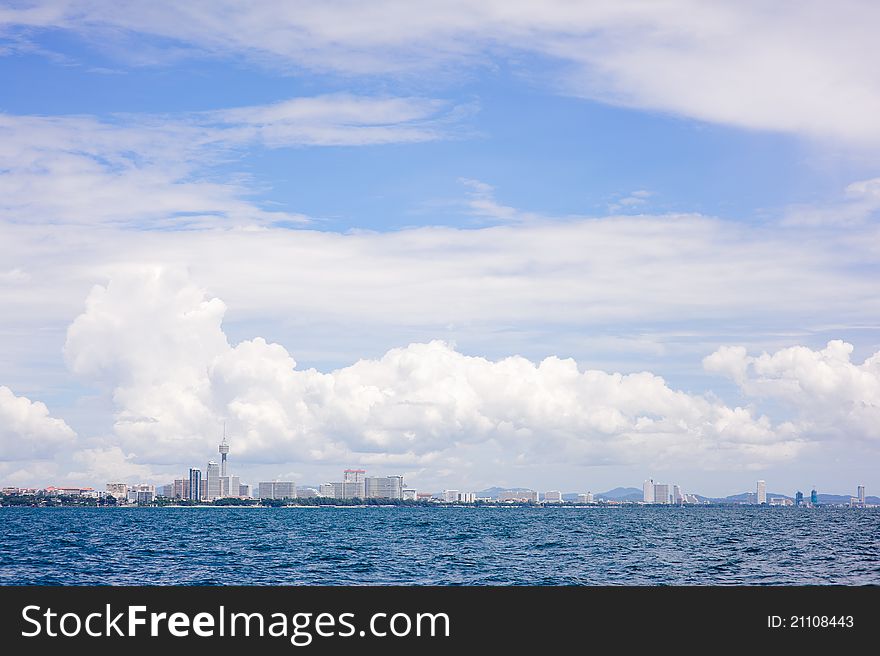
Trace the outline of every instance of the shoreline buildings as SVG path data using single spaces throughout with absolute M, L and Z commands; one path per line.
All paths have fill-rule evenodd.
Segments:
M 327 498 L 348 500 L 355 499 L 389 499 L 394 500 L 417 499 L 417 491 L 413 488 L 406 488 L 403 475 L 367 477 L 364 469 L 346 469 L 343 473 L 343 480 L 339 482 L 330 482 L 319 485 L 318 496 Z
M 296 499 L 297 495 L 296 484 L 292 481 L 273 481 L 271 482 L 260 482 L 258 486 L 258 492 L 257 496 L 261 499 L 276 499 L 280 500 L 287 499 Z

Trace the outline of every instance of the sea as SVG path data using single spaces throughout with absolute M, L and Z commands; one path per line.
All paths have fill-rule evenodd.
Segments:
M 651 507 L 642 506 L 560 507 L 332 507 L 233 508 L 225 507 L 137 508 L 0 508 L 0 585 L 552 585 L 880 585 L 880 508 L 810 508 L 737 506 Z

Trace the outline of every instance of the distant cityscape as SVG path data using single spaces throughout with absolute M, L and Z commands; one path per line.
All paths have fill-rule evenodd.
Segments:
M 725 503 L 741 505 L 813 507 L 832 505 L 864 508 L 880 506 L 880 498 L 866 496 L 865 485 L 857 485 L 856 496 L 820 495 L 814 487 L 807 498 L 801 490 L 792 497 L 781 494 L 768 494 L 765 480 L 756 481 L 754 492 L 718 499 L 684 492 L 679 484 L 658 483 L 651 478 L 644 480 L 641 492 L 636 488 L 620 488 L 595 495 L 591 492 L 563 494 L 559 489 L 540 492 L 526 488 L 492 488 L 478 492 L 447 489 L 437 492 L 423 492 L 406 484 L 402 475 L 366 476 L 366 469 L 344 469 L 341 481 L 323 483 L 316 487 L 296 485 L 294 481 L 263 481 L 254 486 L 241 483 L 240 477 L 229 473 L 228 466 L 229 445 L 225 433 L 218 448 L 220 462 L 209 460 L 203 477 L 201 468 L 189 467 L 188 475 L 161 486 L 143 483 L 108 482 L 103 491 L 88 487 L 0 488 L 0 495 L 7 497 L 71 498 L 86 500 L 109 501 L 116 505 L 154 505 L 160 502 L 195 504 L 215 504 L 225 502 L 275 502 L 294 504 L 298 501 L 384 501 L 392 503 L 415 502 L 440 504 L 641 505 L 703 505 Z

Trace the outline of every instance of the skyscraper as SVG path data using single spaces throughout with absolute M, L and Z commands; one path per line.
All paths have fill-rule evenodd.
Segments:
M 766 504 L 767 499 L 766 496 L 766 484 L 764 480 L 759 480 L 756 485 L 757 497 L 757 504 L 761 505 Z
M 385 477 L 365 477 L 365 498 L 402 499 L 403 476 L 387 476 Z
M 811 504 L 815 506 L 818 505 L 818 494 L 816 489 L 815 488 L 811 490 L 810 500 Z
M 190 468 L 189 475 L 188 498 L 195 501 L 200 501 L 202 496 L 202 487 L 201 470 L 197 468 Z
M 653 489 L 653 503 L 658 504 L 669 504 L 670 500 L 669 495 L 669 484 L 654 484 Z
M 206 488 L 204 496 L 207 500 L 212 500 L 221 498 L 220 472 L 220 466 L 214 461 L 209 461 L 206 474 Z
M 128 485 L 125 483 L 106 483 L 106 491 L 113 496 L 118 499 L 126 499 L 128 491 Z
M 229 452 L 229 447 L 226 441 L 225 424 L 224 425 L 224 432 L 222 441 L 218 449 L 221 456 L 220 476 L 224 477 L 228 476 L 227 467 L 227 455 Z
M 795 506 L 802 506 L 804 497 L 802 492 L 797 490 L 795 498 Z
M 681 489 L 679 485 L 675 484 L 673 487 L 673 503 L 680 504 L 684 502 L 684 498 L 682 494 Z
M 865 506 L 866 502 L 865 486 L 860 484 L 857 488 L 857 496 L 859 505 L 863 507 Z
M 444 502 L 453 503 L 459 500 L 458 499 L 459 491 L 454 489 L 445 489 L 442 494 L 442 499 Z
M 646 503 L 654 503 L 654 484 L 653 479 L 648 479 L 644 481 L 643 488 L 643 501 Z
M 342 499 L 349 499 L 358 498 L 362 499 L 366 497 L 365 482 L 365 470 L 361 469 L 346 469 L 344 472 L 342 492 Z
M 271 481 L 269 482 L 260 482 L 258 488 L 258 494 L 261 499 L 293 499 L 297 497 L 295 482 L 291 481 Z
M 185 499 L 189 498 L 189 479 L 175 479 L 173 486 L 173 492 L 172 496 L 175 498 Z

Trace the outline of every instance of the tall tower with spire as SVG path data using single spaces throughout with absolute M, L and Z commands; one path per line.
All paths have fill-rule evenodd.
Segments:
M 227 455 L 229 451 L 229 447 L 226 440 L 226 428 L 224 422 L 224 429 L 222 442 L 219 446 L 219 452 L 221 456 L 221 466 L 220 477 L 228 477 L 227 466 Z

